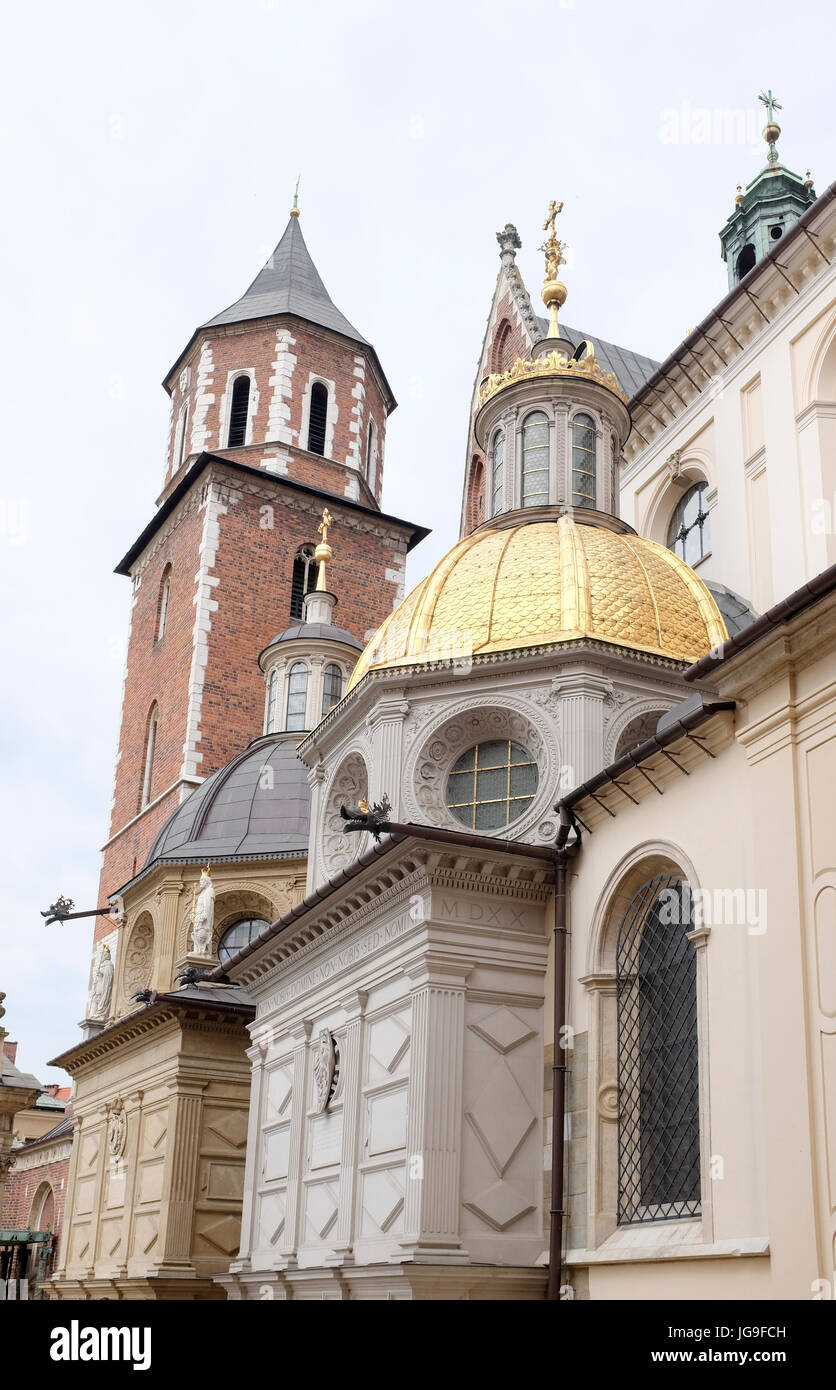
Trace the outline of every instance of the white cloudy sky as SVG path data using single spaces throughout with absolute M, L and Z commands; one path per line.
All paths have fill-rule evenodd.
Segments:
M 112 568 L 150 517 L 161 478 L 168 402 L 159 382 L 196 325 L 240 296 L 284 228 L 295 175 L 302 170 L 303 227 L 310 248 L 334 301 L 377 347 L 400 404 L 389 428 L 384 502 L 387 509 L 434 528 L 411 562 L 414 582 L 456 538 L 469 394 L 498 262 L 495 231 L 510 220 L 520 228 L 522 273 L 534 289 L 542 273 L 535 247 L 548 198 L 564 199 L 561 235 L 570 242 L 567 323 L 662 359 L 726 292 L 717 234 L 732 206 L 736 183 L 749 181 L 763 162 L 757 93 L 770 84 L 783 102 L 781 156 L 795 170 L 811 167 L 820 193 L 833 179 L 833 20 L 815 3 L 625 3 L 621 0 L 424 0 L 419 7 L 381 0 L 294 4 L 284 0 L 42 0 L 6 11 L 2 57 L 3 272 L 0 378 L 6 390 L 0 495 L 0 596 L 3 618 L 0 988 L 7 991 L 5 1023 L 22 1044 L 18 1061 L 45 1081 L 63 1079 L 46 1061 L 79 1038 L 89 961 L 90 925 L 43 928 L 38 912 L 62 891 L 82 906 L 93 905 L 110 801 L 129 591 Z

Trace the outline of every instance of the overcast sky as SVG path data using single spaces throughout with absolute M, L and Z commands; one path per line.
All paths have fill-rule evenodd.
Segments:
M 130 4 L 43 0 L 6 8 L 2 62 L 2 379 L 5 389 L 0 529 L 3 633 L 0 988 L 7 991 L 5 1024 L 21 1045 L 18 1062 L 45 1082 L 64 1079 L 46 1061 L 80 1039 L 92 933 L 88 922 L 44 929 L 38 911 L 64 892 L 81 908 L 94 905 L 110 804 L 130 582 L 111 571 L 151 516 L 162 479 L 168 404 L 160 380 L 197 325 L 240 296 L 283 231 L 296 175 L 301 170 L 302 224 L 311 253 L 336 304 L 376 347 L 400 403 L 387 434 L 384 507 L 434 530 L 410 559 L 413 584 L 456 539 L 469 398 L 498 263 L 495 231 L 511 220 L 522 235 L 521 272 L 535 294 L 541 281 L 540 226 L 550 197 L 565 201 L 559 234 L 569 242 L 567 324 L 661 360 L 727 291 L 717 234 L 731 210 L 737 183 L 748 183 L 765 161 L 758 93 L 770 85 L 782 103 L 780 155 L 796 171 L 811 167 L 819 193 L 836 177 L 833 143 L 833 17 L 814 3 L 625 3 L 615 0 L 390 3 L 378 0 L 291 4 L 284 0 L 153 0 Z

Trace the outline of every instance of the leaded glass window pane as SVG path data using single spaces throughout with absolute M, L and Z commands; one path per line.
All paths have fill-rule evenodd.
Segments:
M 496 515 L 502 509 L 503 493 L 504 459 L 504 432 L 499 430 L 494 437 L 491 458 L 492 515 Z
M 548 502 L 549 486 L 549 432 L 548 421 L 545 413 L 537 411 L 527 416 L 523 426 L 522 493 L 522 506 L 544 505 Z
M 291 666 L 289 674 L 286 713 L 286 728 L 290 731 L 304 730 L 306 726 L 306 715 L 308 672 L 307 666 L 301 662 L 296 662 Z
M 583 414 L 575 417 L 572 426 L 572 505 L 590 508 L 595 508 L 596 490 L 596 439 L 594 421 L 587 415 Z
M 710 552 L 710 517 L 706 504 L 708 482 L 702 481 L 693 485 L 680 500 L 669 525 L 667 546 L 692 567 Z
M 324 671 L 321 717 L 324 718 L 334 706 L 338 703 L 342 696 L 342 673 L 339 667 L 334 664 L 329 664 Z
M 520 744 L 510 740 L 490 740 L 469 750 L 458 759 L 447 779 L 446 792 L 447 805 L 456 819 L 471 828 L 482 830 L 496 829 L 511 823 L 530 805 L 538 784 L 538 769 L 530 753 Z

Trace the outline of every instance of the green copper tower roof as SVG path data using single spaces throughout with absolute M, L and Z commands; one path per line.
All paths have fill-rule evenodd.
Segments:
M 730 290 L 763 258 L 799 219 L 816 197 L 809 171 L 805 180 L 779 162 L 777 143 L 781 130 L 774 113 L 782 108 L 770 90 L 759 97 L 766 110 L 767 120 L 762 133 L 768 145 L 767 164 L 743 190 L 739 185 L 734 210 L 720 233 L 721 253 L 727 265 Z

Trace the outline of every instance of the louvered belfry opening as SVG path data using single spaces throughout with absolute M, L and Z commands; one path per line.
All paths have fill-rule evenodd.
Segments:
M 238 376 L 233 385 L 227 447 L 237 447 L 245 444 L 249 405 L 250 387 L 250 378 L 246 376 Z
M 690 887 L 675 875 L 662 875 L 647 881 L 630 902 L 619 929 L 616 960 L 618 1056 L 618 1143 L 619 1169 L 618 1224 L 697 1216 L 700 1211 L 699 1081 L 698 1068 L 696 952 L 686 933 L 692 929 L 693 905 Z
M 304 596 L 316 587 L 317 568 L 312 546 L 306 546 L 299 551 L 294 560 L 291 582 L 290 616 L 292 620 L 302 620 L 304 608 L 303 602 Z
M 324 456 L 325 448 L 328 401 L 328 390 L 322 383 L 316 382 L 313 386 L 311 392 L 307 449 L 311 452 Z

